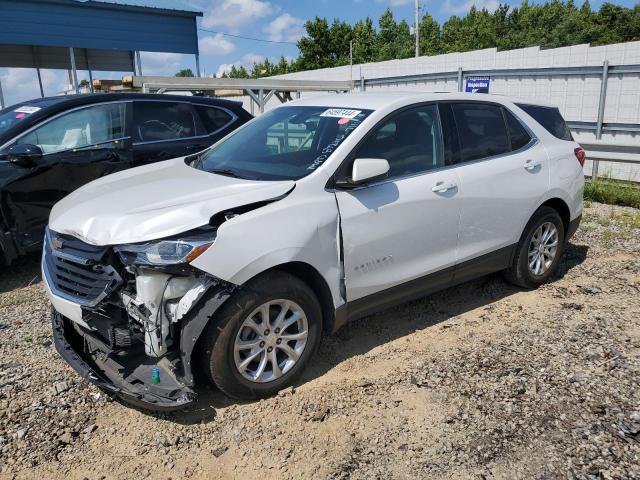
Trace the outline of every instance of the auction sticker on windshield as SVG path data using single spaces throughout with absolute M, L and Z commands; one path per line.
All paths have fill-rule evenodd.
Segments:
M 344 109 L 336 108 L 332 108 L 327 110 L 320 115 L 322 117 L 341 118 L 345 118 L 352 119 L 361 113 L 361 110 Z
M 13 111 L 17 113 L 31 114 L 36 112 L 40 110 L 40 107 L 30 106 L 22 106 L 18 108 Z

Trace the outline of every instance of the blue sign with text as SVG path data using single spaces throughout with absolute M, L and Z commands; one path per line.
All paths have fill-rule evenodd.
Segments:
M 466 77 L 465 92 L 472 93 L 489 93 L 490 80 L 490 76 L 485 76 L 481 77 Z

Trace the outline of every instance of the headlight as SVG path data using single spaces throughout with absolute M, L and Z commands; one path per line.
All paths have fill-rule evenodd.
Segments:
M 139 265 L 158 266 L 182 264 L 189 263 L 196 259 L 210 247 L 213 243 L 215 234 L 210 231 L 203 235 L 189 236 L 177 239 L 165 239 L 142 244 L 121 245 L 114 248 L 122 260 L 127 265 Z

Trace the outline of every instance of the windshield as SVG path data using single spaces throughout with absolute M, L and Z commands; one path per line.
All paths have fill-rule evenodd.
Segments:
M 30 115 L 40 110 L 40 107 L 25 105 L 17 107 L 10 107 L 0 111 L 0 134 L 4 133 L 7 130 L 25 119 Z
M 258 117 L 205 153 L 191 165 L 208 172 L 242 178 L 258 180 L 297 180 L 311 173 L 323 164 L 331 154 L 362 122 L 372 111 L 368 110 L 307 106 L 294 106 L 275 109 Z

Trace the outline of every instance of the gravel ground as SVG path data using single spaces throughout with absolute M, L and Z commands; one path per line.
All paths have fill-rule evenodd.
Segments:
M 57 355 L 51 343 L 47 301 L 43 293 L 36 257 L 24 259 L 0 275 L 0 478 L 136 479 L 141 478 L 354 478 L 549 478 L 612 479 L 640 478 L 640 210 L 594 204 L 588 207 L 583 225 L 566 252 L 557 278 L 537 291 L 524 292 L 507 285 L 498 274 L 475 281 L 348 325 L 335 336 L 325 338 L 315 361 L 299 385 L 265 401 L 241 404 L 230 401 L 217 391 L 206 391 L 198 407 L 179 414 L 151 414 L 128 408 L 80 379 Z

